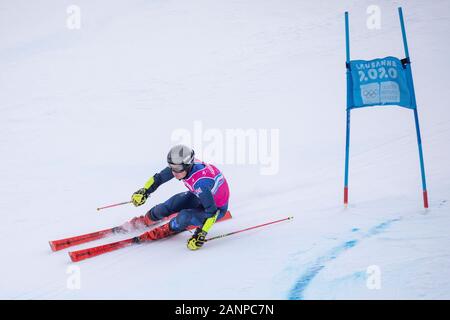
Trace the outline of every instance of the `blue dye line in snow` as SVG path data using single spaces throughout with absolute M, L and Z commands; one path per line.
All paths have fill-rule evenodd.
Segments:
M 354 247 L 362 240 L 378 234 L 384 231 L 391 223 L 401 220 L 399 219 L 392 219 L 384 222 L 370 229 L 367 234 L 363 235 L 360 240 L 355 239 L 347 241 L 340 245 L 334 248 L 327 254 L 318 258 L 312 265 L 308 267 L 306 271 L 302 274 L 293 287 L 290 291 L 288 297 L 289 300 L 303 300 L 303 294 L 305 290 L 311 282 L 324 267 L 326 263 L 335 259 L 342 253 Z

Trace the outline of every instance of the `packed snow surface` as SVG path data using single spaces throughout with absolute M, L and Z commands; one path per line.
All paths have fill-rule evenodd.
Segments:
M 449 71 L 450 1 L 333 1 L 267 0 L 75 1 L 17 1 L 0 2 L 0 242 L 1 258 L 0 298 L 7 299 L 450 299 L 450 110 L 448 101 Z M 51 252 L 48 241 L 116 226 L 145 211 L 186 188 L 175 179 L 160 187 L 142 207 L 126 206 L 97 211 L 99 206 L 128 200 L 152 175 L 165 167 L 166 153 L 182 132 L 187 133 L 202 160 L 216 164 L 227 178 L 231 189 L 230 209 L 234 219 L 214 225 L 210 237 L 291 216 L 295 219 L 216 240 L 193 252 L 187 249 L 188 231 L 160 241 L 135 246 L 72 264 L 66 250 Z M 430 204 L 428 211 L 423 208 L 419 161 L 413 111 L 398 107 L 375 107 L 352 110 L 348 209 L 343 206 L 346 103 L 344 11 L 350 12 L 351 58 L 368 60 L 386 56 L 404 57 L 397 7 L 403 7 L 417 97 Z M 257 132 L 259 156 L 251 160 L 250 147 L 238 150 L 225 133 L 238 131 Z M 223 137 L 223 157 L 206 152 L 209 145 L 218 145 L 217 137 Z M 117 236 L 74 247 L 75 250 L 129 237 Z M 378 11 L 379 27 L 367 24 Z

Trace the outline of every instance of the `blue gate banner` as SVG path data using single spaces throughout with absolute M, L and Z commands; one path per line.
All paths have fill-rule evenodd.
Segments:
M 412 109 L 415 108 L 411 98 L 411 92 L 407 73 L 409 70 L 403 67 L 402 62 L 397 58 L 389 56 L 390 57 L 381 58 L 367 61 L 363 60 L 354 60 L 350 61 L 351 78 L 351 88 L 348 89 L 352 95 L 352 104 L 348 109 L 379 105 L 396 105 Z

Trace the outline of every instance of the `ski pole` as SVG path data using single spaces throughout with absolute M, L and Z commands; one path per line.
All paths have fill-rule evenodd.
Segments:
M 205 240 L 205 241 L 209 241 L 221 238 L 235 234 L 250 230 L 277 223 L 288 220 L 292 220 L 294 218 L 292 217 L 288 217 L 286 218 L 274 221 L 259 225 L 236 231 L 221 235 L 210 238 Z
M 102 209 L 110 208 L 113 207 L 121 205 L 123 205 L 128 204 L 133 202 L 131 201 L 126 201 L 128 202 L 124 202 L 110 205 L 102 207 L 97 208 L 98 211 Z

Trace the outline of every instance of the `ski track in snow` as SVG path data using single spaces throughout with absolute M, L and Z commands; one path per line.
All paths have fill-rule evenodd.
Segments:
M 366 239 L 381 233 L 384 231 L 393 223 L 401 220 L 401 218 L 387 220 L 377 225 L 370 229 L 368 232 L 357 238 L 349 240 L 333 248 L 327 253 L 325 255 L 321 256 L 307 268 L 305 272 L 300 276 L 293 287 L 289 292 L 288 297 L 289 300 L 302 300 L 304 292 L 321 270 L 325 268 L 327 263 L 338 258 L 342 254 L 356 246 L 360 242 Z M 357 228 L 353 228 L 353 233 L 360 230 Z

